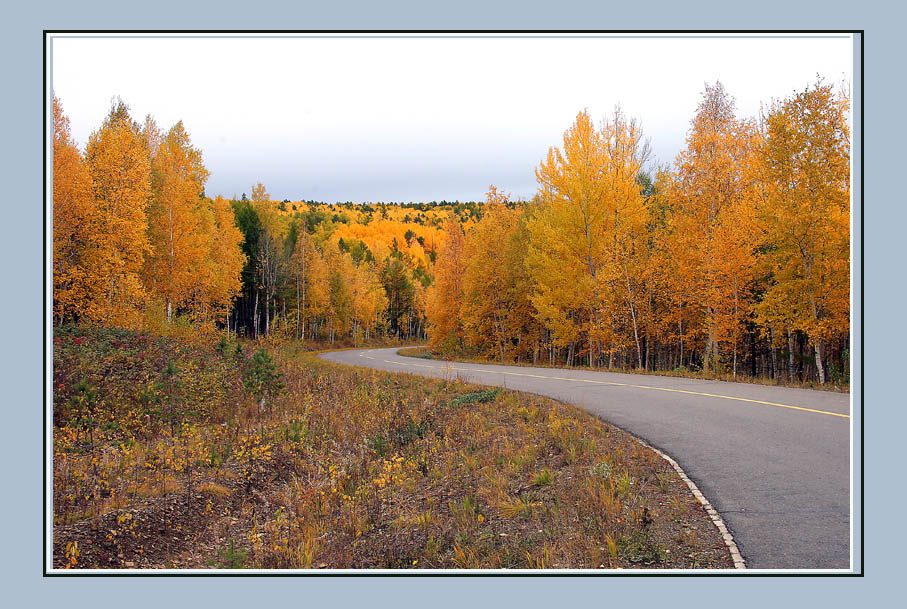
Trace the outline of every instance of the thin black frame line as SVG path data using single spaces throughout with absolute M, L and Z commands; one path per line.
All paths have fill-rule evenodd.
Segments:
M 46 30 L 42 40 L 42 162 L 43 166 L 42 195 L 42 289 L 42 438 L 42 508 L 43 512 L 42 535 L 42 560 L 45 577 L 47 574 L 47 540 L 48 536 L 47 515 L 47 487 L 48 479 L 47 458 L 47 423 L 48 403 L 47 380 L 48 371 L 47 360 L 47 345 L 48 341 L 47 330 L 47 236 L 47 193 L 48 170 L 47 163 L 47 47 L 49 42 Z
M 865 557 L 864 547 L 865 531 L 865 494 L 864 490 L 865 468 L 865 432 L 864 411 L 865 365 L 864 361 L 865 345 L 864 323 L 865 297 L 864 285 L 865 261 L 864 251 L 865 235 L 864 221 L 865 179 L 865 148 L 864 144 L 865 130 L 864 116 L 865 62 L 864 40 L 865 36 L 861 29 L 860 36 L 860 271 L 860 410 L 860 433 L 861 441 L 860 452 L 861 456 L 860 463 L 861 476 L 860 483 L 860 504 L 861 508 L 860 529 L 861 533 L 860 546 L 860 575 L 863 577 Z
M 656 37 L 667 34 L 701 34 L 708 38 L 715 34 L 767 35 L 778 34 L 828 34 L 832 35 L 859 34 L 863 35 L 864 30 L 781 29 L 777 30 L 698 30 L 512 30 L 490 29 L 468 30 L 374 30 L 367 29 L 357 30 L 318 29 L 310 30 L 209 30 L 187 29 L 159 30 L 152 29 L 144 30 L 83 29 L 67 30 L 45 29 L 43 33 L 54 35 L 77 34 L 195 34 L 203 35 L 232 34 L 345 34 L 353 35 L 364 34 L 497 34 L 505 35 L 514 34 L 623 34 L 627 35 L 642 34 L 651 34 Z
M 42 34 L 42 120 L 43 208 L 42 295 L 43 313 L 42 336 L 43 340 L 42 381 L 43 406 L 42 451 L 43 474 L 42 485 L 43 510 L 42 545 L 42 577 L 318 577 L 406 577 L 413 576 L 454 577 L 711 577 L 717 576 L 742 577 L 865 577 L 865 519 L 864 515 L 865 427 L 863 423 L 864 377 L 865 365 L 863 358 L 865 339 L 863 331 L 864 321 L 864 190 L 864 138 L 865 30 L 635 30 L 63 30 L 43 29 Z M 522 573 L 503 570 L 495 573 L 443 573 L 408 570 L 393 573 L 316 571 L 303 573 L 270 572 L 242 573 L 184 573 L 169 571 L 161 573 L 134 573 L 119 571 L 96 573 L 47 569 L 47 465 L 47 298 L 47 183 L 48 175 L 47 152 L 47 38 L 66 33 L 195 33 L 199 34 L 218 33 L 252 34 L 261 33 L 440 33 L 444 34 L 471 33 L 593 34 L 608 33 L 662 33 L 712 34 L 717 33 L 762 34 L 785 33 L 796 34 L 823 33 L 860 35 L 860 255 L 860 301 L 861 305 L 860 320 L 860 417 L 861 457 L 860 504 L 861 508 L 860 571 L 845 573 L 748 572 L 744 571 L 721 572 L 649 573 L 592 573 L 579 571 L 568 573 Z

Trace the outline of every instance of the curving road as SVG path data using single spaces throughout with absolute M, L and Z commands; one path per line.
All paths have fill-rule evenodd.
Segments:
M 460 378 L 465 381 L 540 394 L 577 405 L 668 453 L 683 467 L 727 523 L 750 569 L 850 569 L 850 394 L 660 376 L 446 362 L 398 356 L 395 349 L 370 349 L 322 353 L 322 358 L 333 362 L 440 378 Z

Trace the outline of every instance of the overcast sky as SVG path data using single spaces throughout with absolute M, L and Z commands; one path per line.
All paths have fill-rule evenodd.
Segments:
M 71 122 L 73 136 L 82 147 L 109 110 L 111 98 L 120 95 L 138 120 L 150 113 L 163 129 L 182 119 L 211 174 L 206 190 L 209 195 L 239 196 L 261 180 L 275 199 L 341 201 L 481 200 L 490 183 L 527 199 L 537 190 L 533 171 L 550 146 L 559 146 L 576 113 L 586 107 L 597 121 L 618 105 L 640 121 L 659 163 L 671 163 L 681 147 L 705 84 L 720 80 L 737 101 L 738 116 L 755 116 L 761 106 L 814 82 L 818 73 L 834 83 L 851 80 L 851 42 L 849 37 L 750 38 L 700 37 L 522 38 L 297 38 L 113 38 L 53 37 L 51 84 Z

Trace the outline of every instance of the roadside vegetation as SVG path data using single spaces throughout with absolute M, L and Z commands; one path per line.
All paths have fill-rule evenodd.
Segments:
M 628 435 L 571 406 L 536 396 L 468 385 L 453 379 L 432 379 L 338 366 L 313 357 L 313 346 L 286 339 L 243 343 L 225 335 L 187 332 L 163 336 L 137 331 L 66 325 L 55 330 L 53 342 L 53 562 L 59 568 L 665 568 L 732 567 L 726 548 L 705 512 L 667 463 Z
M 812 379 L 791 381 L 780 377 L 739 375 L 735 376 L 731 373 L 692 367 L 679 366 L 671 370 L 647 370 L 639 368 L 620 368 L 616 366 L 609 367 L 591 368 L 595 371 L 688 378 L 787 387 L 813 389 L 846 393 L 850 391 L 849 381 L 845 380 L 832 381 L 823 385 Z M 569 366 L 564 363 L 552 364 L 546 361 L 504 361 L 462 353 L 456 354 L 445 353 L 441 350 L 425 346 L 399 348 L 396 352 L 402 356 L 434 360 L 481 364 L 491 364 L 528 367 L 582 370 L 589 371 L 589 365 L 577 365 Z

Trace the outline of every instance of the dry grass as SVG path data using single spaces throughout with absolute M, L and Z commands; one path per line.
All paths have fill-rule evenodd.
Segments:
M 345 367 L 320 360 L 296 344 L 275 342 L 267 346 L 276 354 L 286 390 L 258 416 L 255 401 L 243 395 L 227 358 L 203 352 L 186 356 L 182 369 L 204 374 L 198 360 L 213 360 L 226 403 L 214 403 L 201 391 L 210 385 L 182 376 L 183 399 L 207 405 L 182 432 L 171 434 L 166 424 L 111 430 L 88 451 L 83 432 L 63 424 L 55 428 L 55 491 L 64 496 L 82 493 L 90 498 L 55 514 L 55 563 L 64 566 L 66 544 L 79 541 L 79 566 L 122 567 L 126 563 L 155 567 L 358 568 L 471 568 L 732 567 L 725 546 L 701 506 L 666 462 L 628 435 L 571 406 L 532 395 L 480 388 L 462 383 Z M 130 398 L 128 386 L 119 384 L 125 371 L 108 367 L 101 393 Z M 131 535 L 108 541 L 103 533 L 129 512 Z M 73 353 L 55 351 L 55 376 L 64 377 Z M 85 371 L 107 360 L 83 353 L 78 359 Z M 124 490 L 145 484 L 152 493 L 145 498 Z M 83 503 L 95 508 L 87 518 L 82 518 Z M 54 405 L 65 401 L 67 392 L 61 389 Z M 91 469 L 100 454 L 104 467 Z M 110 495 L 97 491 L 102 480 Z M 108 497 L 122 498 L 115 507 Z

